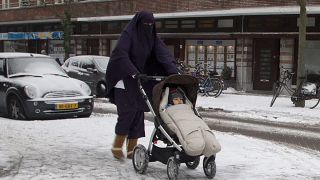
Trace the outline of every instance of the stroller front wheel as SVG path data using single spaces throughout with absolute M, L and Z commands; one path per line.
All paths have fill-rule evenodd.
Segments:
M 200 162 L 200 157 L 197 157 L 194 161 L 190 162 L 187 162 L 185 163 L 188 168 L 191 169 L 196 169 L 198 166 Z
M 179 168 L 180 164 L 176 161 L 174 157 L 173 156 L 169 158 L 167 162 L 167 174 L 169 179 L 172 180 L 176 180 L 177 178 L 178 172 L 179 174 Z
M 203 168 L 204 172 L 207 177 L 207 178 L 212 179 L 214 178 L 212 177 L 214 177 L 216 173 L 216 169 L 215 156 L 210 156 L 209 158 L 205 157 L 204 156 L 203 163 Z
M 148 153 L 146 149 L 143 145 L 140 144 L 136 146 L 133 151 L 133 156 L 132 160 L 135 171 L 141 174 L 143 174 L 145 173 L 148 166 L 149 161 L 149 157 Z

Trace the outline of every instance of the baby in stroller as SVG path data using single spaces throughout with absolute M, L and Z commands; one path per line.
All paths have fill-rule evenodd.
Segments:
M 202 154 L 208 157 L 214 155 L 221 150 L 221 146 L 216 139 L 215 136 L 206 123 L 198 116 L 194 112 L 192 103 L 188 99 L 182 89 L 178 87 L 176 88 L 172 88 L 166 87 L 165 91 L 162 96 L 162 99 L 160 105 L 160 115 L 162 119 L 168 127 L 172 133 L 176 134 L 184 150 L 188 155 L 193 156 L 198 156 Z
M 193 169 L 197 168 L 200 162 L 200 157 L 204 154 L 203 163 L 203 169 L 206 176 L 211 179 L 216 175 L 216 166 L 215 161 L 216 153 L 220 151 L 221 147 L 213 133 L 202 119 L 195 107 L 197 96 L 199 82 L 195 77 L 188 75 L 172 75 L 170 76 L 161 78 L 156 76 L 140 76 L 141 80 L 152 80 L 161 81 L 154 86 L 152 94 L 152 102 L 150 102 L 139 80 L 138 82 L 140 90 L 154 118 L 154 122 L 155 126 L 150 138 L 149 144 L 147 149 L 141 143 L 134 147 L 132 163 L 136 172 L 143 174 L 146 172 L 149 162 L 154 162 L 158 161 L 167 165 L 167 174 L 169 179 L 176 179 L 179 171 L 180 164 L 184 162 L 189 169 Z

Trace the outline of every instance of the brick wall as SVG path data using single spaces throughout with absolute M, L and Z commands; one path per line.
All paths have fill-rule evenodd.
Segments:
M 123 15 L 133 14 L 137 11 L 144 10 L 148 10 L 157 13 L 191 11 L 211 10 L 224 9 L 247 7 L 259 7 L 284 6 L 297 5 L 296 0 L 151 0 L 112 0 L 114 1 L 81 3 L 72 4 L 70 8 L 73 17 L 89 17 L 100 16 Z M 48 6 L 43 7 L 33 7 L 14 9 L 10 9 L 0 10 L 0 22 L 33 20 L 57 18 L 57 15 L 62 15 L 65 5 Z M 320 5 L 320 0 L 309 0 L 307 5 Z

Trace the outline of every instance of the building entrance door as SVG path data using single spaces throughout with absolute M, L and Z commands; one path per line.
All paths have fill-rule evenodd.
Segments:
M 90 55 L 99 55 L 99 39 L 87 39 L 87 54 Z
M 254 76 L 253 89 L 256 90 L 272 90 L 273 84 L 277 79 L 277 75 L 279 68 L 279 64 L 280 44 L 280 40 L 278 39 L 255 39 L 254 42 L 254 57 L 253 61 L 254 65 L 254 73 L 253 71 Z

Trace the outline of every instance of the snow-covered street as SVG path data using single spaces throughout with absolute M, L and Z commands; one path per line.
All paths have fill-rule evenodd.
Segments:
M 89 118 L 69 119 L 45 121 L 15 121 L 0 117 L 0 175 L 1 179 L 118 179 L 167 179 L 166 165 L 156 162 L 150 163 L 146 174 L 142 175 L 135 173 L 131 161 L 120 162 L 114 159 L 111 154 L 110 149 L 113 140 L 114 128 L 117 116 L 112 114 L 94 114 Z M 215 132 L 218 139 L 222 146 L 222 151 L 216 155 L 217 173 L 215 179 L 310 179 L 320 179 L 320 152 L 310 150 L 247 137 L 230 133 L 225 133 Z M 185 165 L 181 165 L 180 170 L 179 179 L 206 179 L 201 165 L 195 170 L 188 170 Z M 150 134 L 154 126 L 151 122 L 146 121 L 146 131 L 147 137 L 138 141 L 147 147 Z

